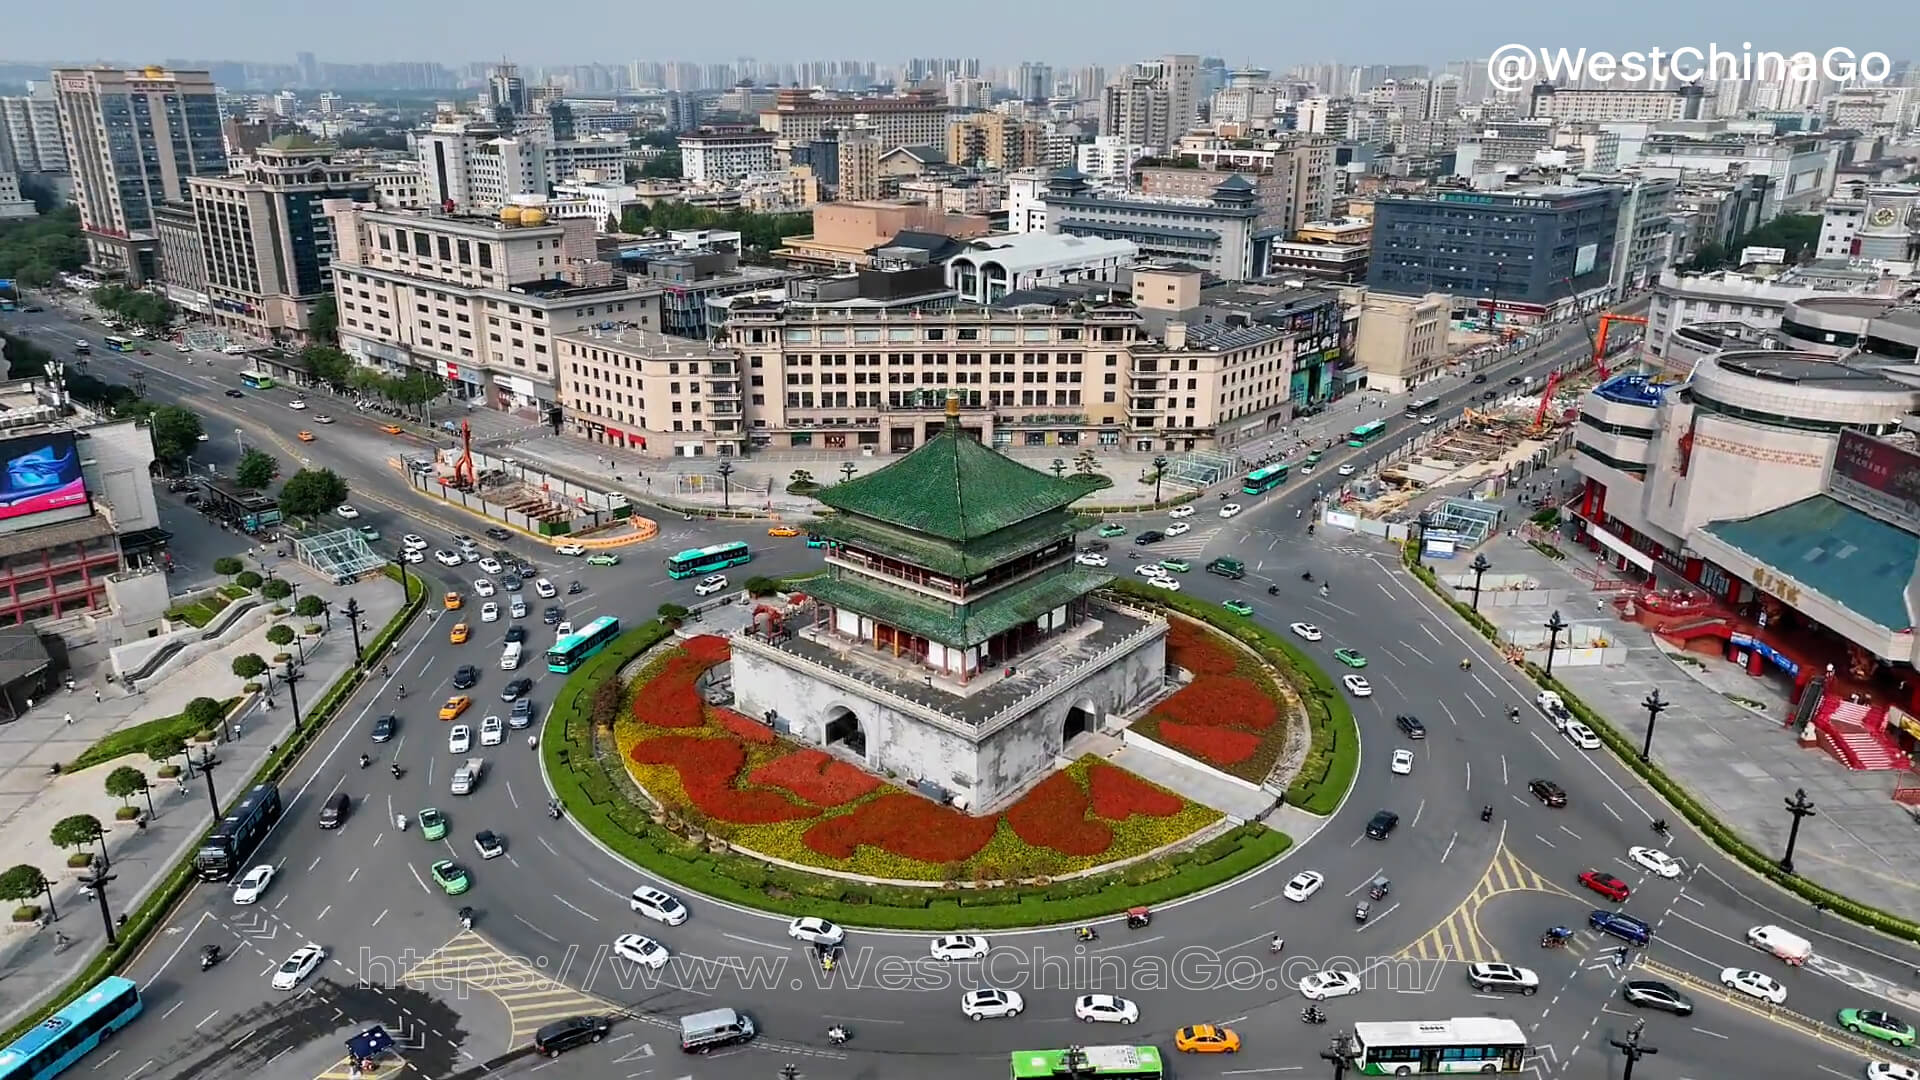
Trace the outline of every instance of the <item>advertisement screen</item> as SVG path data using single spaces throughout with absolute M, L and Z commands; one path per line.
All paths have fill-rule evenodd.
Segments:
M 1586 244 L 1577 249 L 1573 276 L 1577 278 L 1593 271 L 1597 261 L 1597 244 Z
M 1882 520 L 1911 531 L 1920 531 L 1920 455 L 1891 443 L 1849 431 L 1843 431 L 1840 436 L 1828 488 L 1832 496 Z
M 87 517 L 91 512 L 90 497 L 85 485 L 75 436 L 62 430 L 0 440 L 0 466 L 5 472 L 0 478 L 0 532 Z

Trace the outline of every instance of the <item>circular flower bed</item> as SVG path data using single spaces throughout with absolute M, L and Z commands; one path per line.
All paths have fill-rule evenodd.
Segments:
M 1193 680 L 1154 707 L 1132 730 L 1232 775 L 1256 783 L 1263 783 L 1285 744 L 1290 724 L 1297 719 L 1288 698 L 1284 696 L 1270 671 L 1254 657 L 1198 623 L 1170 616 L 1168 661 L 1194 675 Z

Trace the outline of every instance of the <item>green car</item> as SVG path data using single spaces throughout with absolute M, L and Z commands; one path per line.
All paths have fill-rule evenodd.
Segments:
M 447 895 L 458 895 L 468 891 L 471 885 L 470 875 L 464 868 L 449 860 L 441 860 L 431 865 L 430 872 L 435 882 Z
M 369 541 L 379 541 L 381 538 L 381 533 L 375 528 L 369 525 L 360 525 L 357 529 L 360 535 L 365 539 Z
M 601 553 L 590 556 L 586 561 L 589 566 L 611 566 L 618 565 L 621 561 L 620 556 L 615 554 Z
M 1164 569 L 1175 572 L 1185 573 L 1191 571 L 1191 564 L 1187 560 L 1178 558 L 1171 558 L 1160 561 L 1159 566 Z
M 1126 534 L 1127 530 L 1124 526 L 1113 523 L 1108 523 L 1100 526 L 1097 532 L 1098 536 L 1104 538 L 1120 537 Z
M 1333 651 L 1334 658 L 1341 663 L 1351 668 L 1363 668 L 1367 666 L 1368 661 L 1363 655 L 1352 649 L 1340 648 Z
M 448 824 L 442 812 L 434 808 L 421 810 L 418 817 L 422 835 L 426 840 L 435 841 L 442 839 L 447 834 Z
M 1235 599 L 1224 602 L 1223 607 L 1229 612 L 1242 617 L 1252 617 L 1254 613 L 1253 606 L 1242 600 Z
M 1897 1047 L 1912 1046 L 1915 1040 L 1915 1028 L 1899 1018 L 1878 1009 L 1840 1009 L 1837 1015 L 1839 1024 L 1849 1032 L 1870 1036 L 1887 1042 Z

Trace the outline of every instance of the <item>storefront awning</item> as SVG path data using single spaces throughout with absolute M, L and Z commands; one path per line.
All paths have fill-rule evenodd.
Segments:
M 1629 563 L 1650 574 L 1654 572 L 1654 561 L 1651 556 L 1634 548 L 1631 544 L 1588 520 L 1586 524 L 1588 534 L 1607 548 L 1626 559 Z

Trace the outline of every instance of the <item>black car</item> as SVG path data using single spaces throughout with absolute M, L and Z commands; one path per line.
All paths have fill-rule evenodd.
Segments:
M 479 668 L 474 665 L 462 665 L 457 669 L 452 681 L 453 688 L 462 690 L 470 688 L 476 685 L 479 678 Z
M 1411 739 L 1419 740 L 1426 738 L 1426 730 L 1423 723 L 1416 716 L 1402 714 L 1396 717 L 1397 724 L 1403 732 Z
M 1482 399 L 1489 401 L 1495 400 L 1498 396 L 1498 392 L 1494 390 L 1487 390 L 1482 395 Z
M 533 564 L 522 562 L 517 565 L 516 570 L 520 578 L 524 580 L 530 580 L 538 577 L 539 573 L 538 569 Z
M 592 1016 L 578 1016 L 551 1022 L 539 1028 L 534 1038 L 533 1048 L 538 1053 L 548 1057 L 555 1057 L 560 1053 L 588 1043 L 596 1043 L 602 1040 L 610 1029 L 610 1021 L 604 1017 Z
M 344 792 L 336 792 L 324 805 L 319 818 L 319 827 L 323 829 L 337 829 L 345 820 L 350 810 L 350 797 Z
M 389 714 L 378 717 L 374 723 L 370 735 L 371 740 L 376 743 L 390 741 L 397 731 L 398 720 L 396 716 Z
M 1165 534 L 1157 530 L 1147 530 L 1137 535 L 1134 541 L 1136 545 L 1148 545 L 1160 542 L 1165 539 Z
M 1528 791 L 1549 807 L 1563 807 L 1567 805 L 1567 796 L 1564 790 L 1554 782 L 1543 779 L 1534 779 L 1529 782 Z
M 1110 549 L 1110 544 L 1103 540 L 1094 539 L 1088 541 L 1083 545 L 1082 550 L 1088 552 L 1103 552 Z
M 1523 381 L 1522 377 L 1517 375 L 1508 378 L 1506 381 L 1507 385 L 1512 386 L 1520 385 Z
M 43 307 L 35 305 L 28 305 L 21 309 L 24 313 L 33 314 L 43 313 L 45 309 Z
M 516 623 L 507 628 L 504 639 L 505 643 L 517 643 L 525 641 L 527 634 L 523 625 Z
M 1629 1004 L 1671 1013 L 1678 1016 L 1689 1016 L 1694 1010 L 1693 1002 L 1687 996 L 1670 985 L 1656 980 L 1627 980 L 1622 987 L 1622 998 Z
M 556 625 L 563 619 L 563 611 L 560 607 L 554 606 L 549 606 L 543 612 L 543 622 L 547 625 Z
M 1475 374 L 1470 381 L 1475 384 L 1483 384 L 1487 382 L 1487 376 L 1484 374 Z
M 521 729 L 530 725 L 534 705 L 533 701 L 527 697 L 521 697 L 512 703 L 508 723 L 511 728 Z
M 1371 818 L 1366 827 L 1366 835 L 1370 838 L 1378 840 L 1385 840 L 1397 826 L 1399 819 L 1398 814 L 1387 810 L 1380 810 Z
M 508 592 L 519 592 L 522 588 L 522 580 L 516 576 L 506 576 L 501 583 L 502 587 Z
M 506 684 L 501 693 L 501 701 L 510 703 L 530 692 L 532 684 L 531 679 L 525 677 L 512 680 Z
M 509 530 L 498 526 L 485 529 L 485 535 L 490 538 L 500 541 L 506 541 L 513 538 L 513 533 Z
M 242 391 L 235 389 L 228 389 L 224 392 L 226 397 L 235 398 L 241 398 L 245 396 Z

